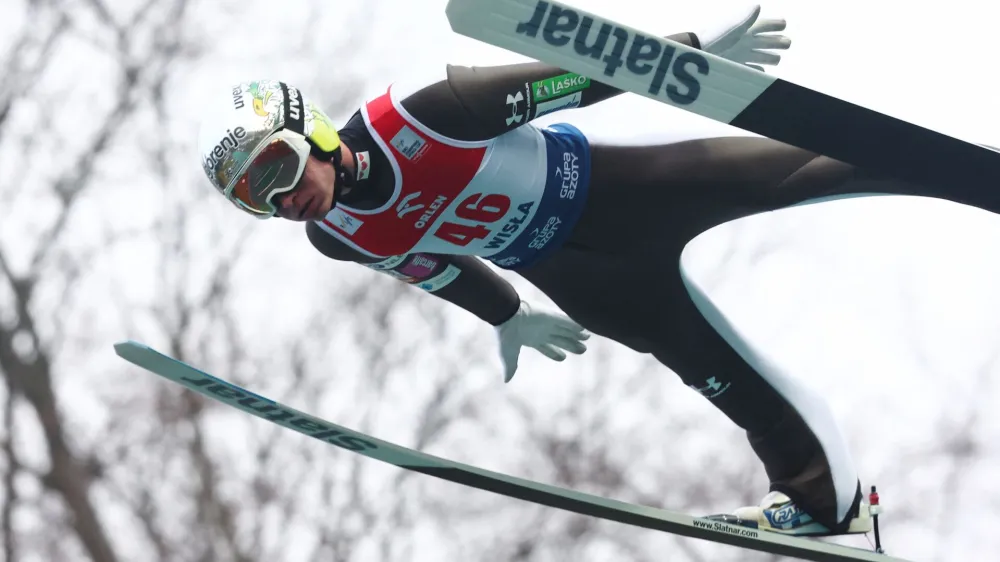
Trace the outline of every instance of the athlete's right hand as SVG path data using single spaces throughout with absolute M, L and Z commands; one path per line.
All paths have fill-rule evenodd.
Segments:
M 553 360 L 562 362 L 566 357 L 565 351 L 576 354 L 582 354 L 587 348 L 582 342 L 590 337 L 589 333 L 580 325 L 565 315 L 535 310 L 526 302 L 521 301 L 519 308 L 513 317 L 496 327 L 500 345 L 500 353 L 505 372 L 505 382 L 509 382 L 517 371 L 520 347 L 531 347 Z
M 763 65 L 776 65 L 782 60 L 777 51 L 790 49 L 791 39 L 778 33 L 785 29 L 787 23 L 782 19 L 771 19 L 759 20 L 760 5 L 753 5 L 740 13 L 740 18 L 733 22 L 727 22 L 726 27 L 703 31 L 696 33 L 703 50 L 739 64 L 745 65 L 763 72 Z

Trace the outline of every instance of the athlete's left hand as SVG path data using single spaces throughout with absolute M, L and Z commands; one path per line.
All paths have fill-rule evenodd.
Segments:
M 523 300 L 518 310 L 513 317 L 495 328 L 500 342 L 500 353 L 505 372 L 505 382 L 509 382 L 517 371 L 520 347 L 531 347 L 553 360 L 562 362 L 566 357 L 565 351 L 576 354 L 582 354 L 587 348 L 582 342 L 590 337 L 583 327 L 565 315 L 536 310 Z
M 697 33 L 703 50 L 731 61 L 764 71 L 763 65 L 777 65 L 781 59 L 780 55 L 768 51 L 787 50 L 792 43 L 788 37 L 774 33 L 785 30 L 786 22 L 782 19 L 767 19 L 758 21 L 761 5 L 755 5 L 738 20 L 729 24 L 723 29 L 710 32 Z

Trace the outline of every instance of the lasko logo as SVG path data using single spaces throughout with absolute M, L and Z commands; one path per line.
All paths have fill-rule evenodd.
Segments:
M 237 127 L 233 130 L 227 130 L 226 135 L 212 149 L 205 157 L 205 163 L 206 167 L 214 169 L 218 164 L 222 158 L 226 156 L 229 152 L 236 150 L 239 145 L 239 141 L 247 136 L 244 127 Z
M 530 20 L 518 23 L 514 32 L 535 39 L 540 38 L 551 46 L 562 47 L 572 42 L 573 50 L 579 55 L 604 62 L 604 75 L 611 77 L 623 66 L 634 75 L 641 76 L 651 75 L 648 91 L 650 95 L 659 95 L 663 90 L 672 102 L 681 105 L 687 105 L 697 100 L 701 91 L 701 84 L 692 72 L 705 76 L 709 73 L 710 68 L 707 58 L 696 52 L 687 52 L 677 55 L 677 49 L 671 46 L 664 47 L 659 39 L 632 33 L 628 30 L 602 21 L 594 34 L 595 19 L 589 16 L 581 17 L 575 10 L 551 5 L 543 0 L 537 3 Z M 668 71 L 677 83 L 667 83 Z M 615 40 L 608 52 L 608 44 L 611 37 Z
M 590 87 L 590 78 L 576 74 L 571 73 L 532 83 L 532 91 L 536 102 L 544 101 L 556 97 L 563 96 Z

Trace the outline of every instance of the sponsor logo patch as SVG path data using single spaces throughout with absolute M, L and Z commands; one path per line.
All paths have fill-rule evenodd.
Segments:
M 404 125 L 391 140 L 390 144 L 406 158 L 412 161 L 418 161 L 429 148 L 429 146 L 423 138 L 411 128 L 407 125 Z
M 364 223 L 364 222 L 356 217 L 348 214 L 341 209 L 335 207 L 326 217 L 325 222 L 331 226 L 352 235 L 356 233 Z
M 380 272 L 405 283 L 411 284 L 417 281 L 416 279 L 410 276 L 404 274 L 400 272 L 392 270 L 383 270 Z
M 234 86 L 231 93 L 234 105 L 234 109 L 242 109 L 245 105 L 243 97 L 243 91 L 241 86 Z
M 356 179 L 359 181 L 368 179 L 371 165 L 368 151 L 361 151 L 357 153 L 357 168 Z
M 554 237 L 562 222 L 558 216 L 552 216 L 547 220 L 546 224 L 539 228 L 532 230 L 530 234 L 533 238 L 528 247 L 536 250 L 540 250 L 546 246 L 550 240 Z
M 519 105 L 525 98 L 521 91 L 519 91 L 514 94 L 508 94 L 506 97 L 506 103 L 510 108 L 511 113 L 509 117 L 507 117 L 505 121 L 507 126 L 509 126 L 513 123 L 521 123 L 523 119 L 524 115 L 518 111 Z
M 243 127 L 239 126 L 232 130 L 227 129 L 226 134 L 210 151 L 204 158 L 204 165 L 209 169 L 214 169 L 225 156 L 231 152 L 236 151 L 240 144 L 240 141 L 248 135 Z
M 399 269 L 400 273 L 416 278 L 423 278 L 429 276 L 438 265 L 439 262 L 433 258 L 419 254 L 414 254 L 409 263 Z
M 432 278 L 418 284 L 419 287 L 429 292 L 433 292 L 437 291 L 453 282 L 459 275 L 461 271 L 458 267 L 449 264 L 443 272 Z
M 673 104 L 686 105 L 695 102 L 701 94 L 701 83 L 696 75 L 707 76 L 711 70 L 708 60 L 699 52 L 678 53 L 675 47 L 663 44 L 660 38 L 650 37 L 598 20 L 568 7 L 554 5 L 544 0 L 538 0 L 530 20 L 517 23 L 514 32 L 525 40 L 534 40 L 558 47 L 570 46 L 576 56 L 603 62 L 603 76 L 612 77 L 620 70 L 648 83 L 647 92 L 651 95 L 665 95 Z M 592 76 L 600 82 L 601 76 Z
M 536 106 L 536 118 L 559 110 L 579 107 L 582 100 L 582 93 L 578 92 L 568 96 L 559 98 L 549 101 L 538 103 Z
M 574 73 L 569 73 L 548 79 L 532 83 L 532 93 L 536 102 L 540 102 L 567 95 L 571 93 L 580 91 L 590 86 L 590 78 Z
M 560 189 L 560 199 L 574 199 L 577 190 L 579 179 L 579 158 L 576 154 L 569 152 L 564 152 L 563 157 L 563 164 L 562 168 L 556 168 L 555 173 L 557 179 L 561 182 Z
M 706 385 L 702 387 L 698 387 L 693 385 L 688 385 L 692 388 L 707 398 L 711 399 L 719 396 L 728 390 L 731 384 L 730 382 L 722 383 L 717 380 L 715 376 L 710 378 L 706 379 Z
M 398 256 L 391 256 L 381 261 L 373 263 L 365 264 L 369 268 L 379 271 L 392 269 L 398 266 L 406 259 L 407 255 L 400 255 Z

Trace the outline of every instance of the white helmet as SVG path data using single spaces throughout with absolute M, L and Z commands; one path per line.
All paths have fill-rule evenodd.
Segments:
M 233 190 L 265 145 L 277 133 L 303 138 L 309 145 L 309 151 L 319 157 L 339 164 L 340 140 L 335 127 L 325 113 L 303 97 L 299 90 L 279 81 L 261 80 L 237 84 L 208 103 L 199 129 L 199 148 L 205 173 L 216 189 L 242 210 L 260 218 L 272 216 L 277 208 L 269 201 L 274 195 L 293 189 L 294 182 L 268 195 L 265 201 L 252 202 Z

